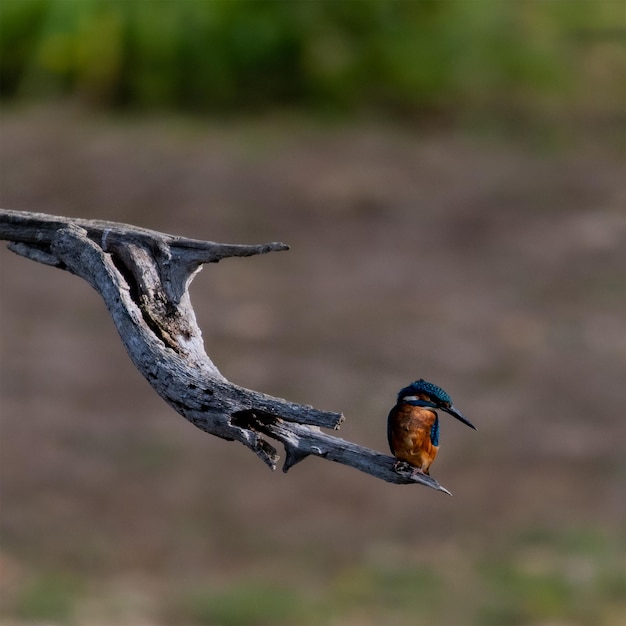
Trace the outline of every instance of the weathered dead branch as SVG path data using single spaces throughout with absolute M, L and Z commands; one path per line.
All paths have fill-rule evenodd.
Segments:
M 279 456 L 268 438 L 281 442 L 286 452 L 283 472 L 311 455 L 347 465 L 389 482 L 403 484 L 418 483 L 449 493 L 432 478 L 417 472 L 394 469 L 395 459 L 322 432 L 319 428 L 338 429 L 344 418 L 340 413 L 322 411 L 235 385 L 224 378 L 205 352 L 202 338 L 189 297 L 188 286 L 203 264 L 217 262 L 227 257 L 248 256 L 289 249 L 287 245 L 275 242 L 261 245 L 229 245 L 174 236 L 119 223 L 60 217 L 37 213 L 0 210 L 0 239 L 8 241 L 12 251 L 29 259 L 64 269 L 86 280 L 102 296 L 132 361 L 160 396 L 180 414 L 199 428 L 218 437 L 241 442 L 275 470 Z

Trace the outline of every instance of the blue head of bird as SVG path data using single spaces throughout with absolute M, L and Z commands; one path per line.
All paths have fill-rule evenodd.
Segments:
M 398 403 L 406 403 L 411 405 L 445 411 L 471 428 L 476 429 L 474 425 L 455 408 L 450 397 L 444 390 L 437 386 L 422 379 L 420 379 L 401 389 L 398 395 Z

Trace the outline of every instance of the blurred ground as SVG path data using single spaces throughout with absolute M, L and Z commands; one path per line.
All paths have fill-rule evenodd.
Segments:
M 243 447 L 208 437 L 180 418 L 156 396 L 132 366 L 96 293 L 77 278 L 0 250 L 2 298 L 1 558 L 4 617 L 18 623 L 259 625 L 264 624 L 401 625 L 618 624 L 626 608 L 622 557 L 624 545 L 624 162 L 620 151 L 595 145 L 542 151 L 447 132 L 429 133 L 373 123 L 338 127 L 284 120 L 216 124 L 185 120 L 88 119 L 72 108 L 4 111 L 2 121 L 2 207 L 122 221 L 190 237 L 237 243 L 285 240 L 292 251 L 251 259 L 232 259 L 204 269 L 192 285 L 192 297 L 210 355 L 228 379 L 261 391 L 347 414 L 340 436 L 386 451 L 385 419 L 398 389 L 419 376 L 442 385 L 479 430 L 475 433 L 444 417 L 441 449 L 432 474 L 455 494 L 453 499 L 425 489 L 388 485 L 341 466 L 310 459 L 287 474 L 269 472 Z

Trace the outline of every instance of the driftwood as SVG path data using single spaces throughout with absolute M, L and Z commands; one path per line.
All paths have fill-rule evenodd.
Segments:
M 394 458 L 322 432 L 321 428 L 338 429 L 344 418 L 340 413 L 321 411 L 310 406 L 297 404 L 238 386 L 226 380 L 206 354 L 188 292 L 189 283 L 204 264 L 217 262 L 224 258 L 250 256 L 289 249 L 283 242 L 254 245 L 230 245 L 184 238 L 119 223 L 52 216 L 47 214 L 0 210 L 0 239 L 8 241 L 10 250 L 29 259 L 66 270 L 86 280 L 103 298 L 131 360 L 160 396 L 175 410 L 199 428 L 224 439 L 240 441 L 274 470 L 280 457 L 268 439 L 278 440 L 285 448 L 284 472 L 311 455 L 347 465 L 391 483 L 420 484 L 448 493 L 437 481 L 408 467 L 397 466 Z

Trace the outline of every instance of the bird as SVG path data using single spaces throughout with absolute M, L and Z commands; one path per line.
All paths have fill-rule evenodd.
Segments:
M 406 463 L 429 476 L 429 470 L 438 453 L 440 428 L 437 410 L 445 411 L 474 430 L 477 428 L 453 406 L 451 398 L 443 389 L 420 378 L 399 391 L 396 404 L 391 410 L 388 417 L 388 440 L 391 451 L 397 460 L 393 468 L 400 471 Z

